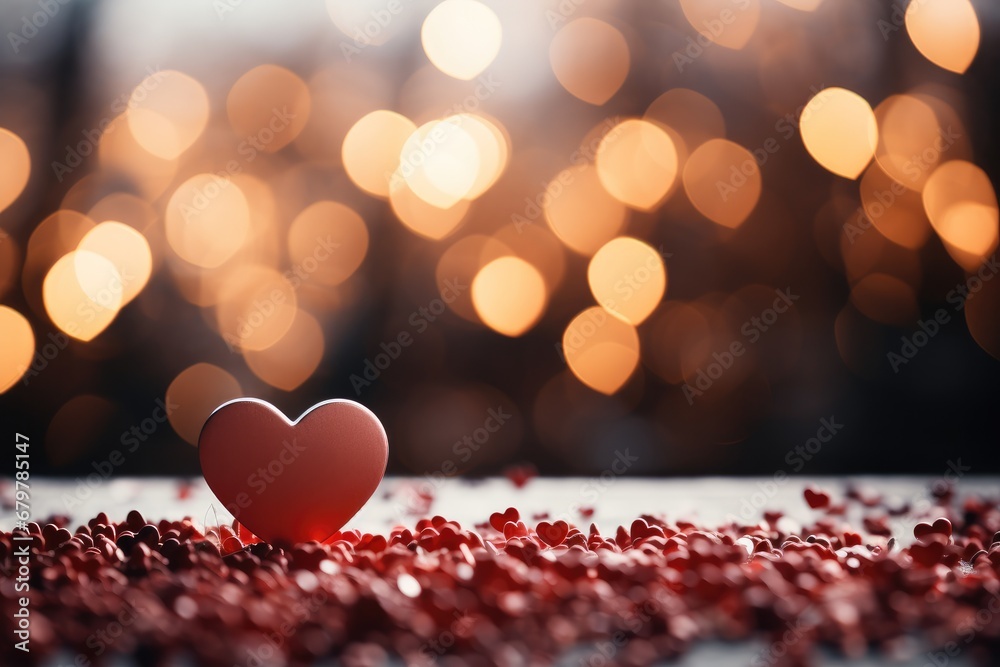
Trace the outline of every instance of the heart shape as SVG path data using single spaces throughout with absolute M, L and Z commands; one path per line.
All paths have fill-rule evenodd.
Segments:
M 804 490 L 804 498 L 811 509 L 820 509 L 828 506 L 830 502 L 830 497 L 827 493 L 808 487 Z
M 569 531 L 569 526 L 567 522 L 562 520 L 558 520 L 553 523 L 545 521 L 539 523 L 536 529 L 536 533 L 541 540 L 550 546 L 554 547 L 563 543 L 567 536 Z
M 936 539 L 932 537 L 919 540 L 909 547 L 909 553 L 913 560 L 926 567 L 932 567 L 941 561 L 945 554 L 946 546 L 944 542 L 939 538 Z
M 256 399 L 238 399 L 223 404 L 210 415 L 203 427 L 199 439 L 199 456 L 203 475 L 211 490 L 240 523 L 260 538 L 269 542 L 323 541 L 338 530 L 357 513 L 375 491 L 385 472 L 388 454 L 387 435 L 375 414 L 355 401 L 336 399 L 318 403 L 293 422 L 269 403 Z
M 505 525 L 509 522 L 517 522 L 520 518 L 517 508 L 509 507 L 503 513 L 497 512 L 491 514 L 489 521 L 490 525 L 497 531 L 502 533 Z

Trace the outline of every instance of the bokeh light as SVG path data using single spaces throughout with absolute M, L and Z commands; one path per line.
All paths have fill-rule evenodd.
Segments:
M 748 43 L 755 32 L 759 22 L 761 10 L 759 0 L 741 0 L 737 2 L 730 0 L 681 0 L 680 5 L 687 20 L 705 41 L 735 50 L 742 49 Z
M 168 203 L 165 216 L 166 236 L 171 248 L 178 256 L 194 265 L 205 268 L 214 268 L 224 263 L 240 249 L 247 238 L 250 228 L 250 212 L 246 197 L 233 181 L 213 174 L 198 174 L 188 179 L 175 190 Z
M 129 129 L 136 142 L 154 156 L 168 160 L 173 160 L 189 149 L 204 131 L 209 119 L 210 108 L 208 96 L 203 86 L 191 76 L 175 70 L 153 72 L 134 89 L 129 100 L 126 116 Z
M 904 18 L 907 32 L 916 47 L 928 60 L 945 69 L 959 74 L 964 73 L 976 56 L 980 41 L 980 25 L 974 8 L 970 0 L 920 0 L 908 4 Z
M 94 454 L 104 432 L 118 409 L 116 404 L 104 397 L 93 394 L 80 394 L 70 398 L 58 408 L 48 425 L 45 434 L 44 446 L 47 457 L 57 465 L 64 465 L 80 460 L 88 460 L 88 454 Z
M 151 276 L 152 268 L 152 256 L 148 243 L 142 234 L 128 225 L 114 221 L 107 221 L 99 224 L 88 232 L 80 242 L 79 249 L 92 252 L 102 256 L 111 262 L 122 279 L 122 307 L 133 300 L 143 289 Z
M 428 59 L 442 72 L 457 79 L 470 80 L 482 73 L 495 59 L 501 47 L 502 37 L 501 23 L 492 9 L 475 0 L 445 0 L 433 8 L 424 21 L 421 31 L 421 42 Z
M 167 387 L 164 400 L 173 407 L 168 413 L 168 419 L 175 432 L 190 445 L 197 445 L 202 426 L 213 411 L 223 403 L 243 396 L 243 391 L 238 381 L 229 373 L 220 367 L 207 363 L 197 363 L 180 372 Z
M 503 131 L 487 118 L 467 113 L 454 116 L 455 122 L 461 124 L 462 130 L 468 134 L 476 144 L 478 161 L 475 181 L 462 198 L 472 200 L 484 194 L 502 175 L 508 163 L 509 153 L 508 141 Z
M 178 160 L 161 157 L 153 154 L 142 145 L 133 133 L 127 119 L 127 113 L 113 119 L 101 135 L 98 147 L 98 156 L 101 166 L 106 172 L 124 180 L 140 195 L 150 200 L 154 200 L 161 196 L 174 180 L 178 170 Z M 153 142 L 160 141 L 154 137 Z
M 964 308 L 966 324 L 971 335 L 978 345 L 995 359 L 1000 359 L 1000 317 L 996 314 L 1000 313 L 1000 282 L 994 274 L 993 279 L 976 282 L 970 277 L 968 282 L 970 293 L 973 288 L 977 289 L 973 297 L 966 299 Z
M 311 100 L 308 87 L 296 74 L 284 68 L 269 64 L 256 67 L 247 72 L 235 82 L 229 92 L 226 103 L 228 117 L 233 129 L 242 141 L 237 150 L 240 155 L 254 154 L 259 151 L 270 153 L 276 152 L 294 140 L 307 123 L 311 108 Z
M 296 313 L 289 329 L 271 346 L 262 350 L 244 350 L 244 357 L 249 368 L 260 379 L 270 385 L 284 391 L 293 391 L 311 377 L 322 361 L 325 346 L 323 330 L 316 318 L 300 308 Z
M 44 279 L 43 296 L 46 311 L 54 324 L 67 335 L 82 341 L 90 341 L 107 328 L 118 314 L 123 302 L 124 281 L 114 264 L 102 255 L 86 250 L 75 250 L 65 255 L 54 264 Z
M 262 265 L 247 264 L 241 266 L 225 277 L 219 287 L 218 303 L 216 307 L 216 322 L 221 336 L 230 350 L 264 350 L 273 345 L 289 331 L 298 311 L 296 292 L 287 278 L 276 270 Z
M 289 229 L 288 236 L 289 257 L 293 264 L 293 274 L 301 280 L 314 279 L 326 285 L 338 285 L 353 275 L 363 261 L 368 251 L 369 235 L 364 220 L 353 210 L 342 203 L 331 201 L 321 201 L 311 205 L 296 216 Z
M 823 0 L 779 0 L 781 3 L 798 10 L 810 12 L 814 11 L 819 8 Z
M 998 247 L 1000 231 L 1000 212 L 995 191 L 987 174 L 974 164 L 961 160 L 953 160 L 943 164 L 932 173 L 925 186 L 923 193 L 924 208 L 933 227 L 954 259 L 966 269 L 973 270 Z
M 0 394 L 7 392 L 22 376 L 31 364 L 35 353 L 35 338 L 30 324 L 26 318 L 15 310 L 6 306 L 0 305 L 0 337 L 4 342 L 0 352 Z
M 453 116 L 442 120 L 429 122 L 419 127 L 404 143 L 395 177 L 404 179 L 406 184 L 418 197 L 438 208 L 447 209 L 469 196 L 477 181 L 481 165 L 481 159 L 477 142 L 463 126 L 462 117 Z M 395 180 L 389 187 L 396 187 Z
M 676 149 L 668 134 L 655 124 L 639 119 L 628 119 L 611 128 L 601 141 L 596 154 L 596 167 L 601 184 L 612 196 L 633 208 L 641 210 L 651 210 L 659 204 L 670 190 L 677 175 L 678 165 Z
M 640 357 L 640 346 L 638 334 L 633 326 L 598 306 L 589 308 L 580 313 L 567 325 L 562 338 L 562 348 L 567 364 L 577 378 L 587 386 L 599 392 L 610 395 L 618 391 L 630 378 L 638 365 Z
M 589 263 L 587 274 L 589 285 L 596 301 L 607 310 L 618 315 L 633 325 L 639 325 L 652 313 L 659 304 L 666 290 L 667 276 L 662 257 L 656 250 L 640 240 L 628 237 L 619 237 L 607 243 L 594 254 Z
M 805 147 L 817 162 L 832 173 L 851 179 L 857 178 L 863 171 L 873 156 L 878 142 L 878 128 L 874 114 L 869 104 L 859 95 L 843 88 L 831 87 L 823 90 L 812 97 L 801 113 L 799 127 Z
M 406 228 L 422 237 L 434 240 L 443 239 L 458 229 L 470 208 L 470 202 L 462 198 L 447 208 L 440 208 L 423 200 L 412 191 L 404 180 L 400 179 L 390 193 L 390 202 L 393 211 Z
M 871 319 L 884 324 L 906 326 L 917 320 L 919 316 L 919 311 L 916 296 L 912 288 L 905 282 L 891 275 L 875 273 L 866 276 L 852 287 L 849 299 L 859 311 Z
M 370 194 L 380 197 L 389 197 L 391 176 L 399 166 L 401 152 L 406 141 L 418 129 L 414 123 L 400 114 L 387 110 L 376 110 L 364 116 L 355 123 L 347 133 L 343 141 L 342 156 L 344 167 L 352 181 L 360 188 Z
M 507 336 L 514 337 L 520 336 L 534 325 L 543 312 L 547 298 L 545 281 L 539 271 L 529 263 L 517 257 L 504 256 L 487 263 L 476 275 L 471 286 L 473 303 L 479 317 L 492 329 Z
M 677 148 L 687 155 L 710 139 L 724 138 L 726 130 L 724 117 L 718 106 L 709 98 L 695 91 L 685 88 L 671 88 L 657 97 L 646 109 L 643 118 L 660 125 L 666 130 L 675 132 L 678 137 L 670 136 L 676 143 L 679 138 L 682 143 Z
M 590 256 L 599 248 L 618 234 L 628 220 L 628 208 L 621 202 L 609 194 L 601 184 L 597 170 L 593 165 L 586 163 L 563 171 L 550 181 L 543 194 L 542 205 L 546 221 L 554 233 L 568 248 L 581 255 Z
M 894 243 L 909 249 L 917 249 L 923 246 L 930 234 L 930 226 L 925 215 L 920 194 L 906 187 L 885 173 L 881 168 L 880 163 L 873 162 L 866 171 L 859 184 L 861 199 L 865 217 L 881 234 Z
M 620 89 L 628 74 L 630 63 L 630 54 L 628 44 L 621 32 L 606 22 L 589 16 L 573 20 L 561 27 L 552 39 L 549 49 L 549 58 L 552 69 L 559 83 L 576 98 L 594 105 L 603 105 Z
M 469 286 L 484 266 L 495 260 L 505 256 L 513 255 L 511 248 L 495 238 L 479 234 L 472 234 L 463 237 L 449 246 L 439 257 L 435 271 L 435 282 L 440 293 L 453 292 L 449 285 L 462 285 Z M 472 300 L 471 290 L 465 289 L 449 295 L 453 298 L 446 302 L 448 308 L 463 318 L 472 322 L 481 323 Z
M 685 165 L 682 178 L 688 198 L 698 211 L 714 222 L 725 227 L 734 228 L 742 224 L 754 209 L 762 193 L 762 180 L 759 167 L 753 154 L 739 145 L 724 139 L 711 139 L 699 146 L 689 157 Z
M 0 127 L 0 161 L 4 166 L 3 177 L 0 181 L 0 213 L 17 199 L 27 184 L 31 169 L 31 161 L 28 149 L 23 140 L 11 131 Z

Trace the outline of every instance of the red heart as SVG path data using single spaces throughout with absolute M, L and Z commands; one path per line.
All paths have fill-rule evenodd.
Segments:
M 502 513 L 496 512 L 490 515 L 489 524 L 497 531 L 502 533 L 507 522 L 517 522 L 520 518 L 518 510 L 512 507 L 510 507 Z
M 806 488 L 804 491 L 804 496 L 807 503 L 812 509 L 817 509 L 825 507 L 830 504 L 830 497 L 827 493 L 810 488 Z
M 915 538 L 919 539 L 927 536 L 935 532 L 931 524 L 924 522 L 919 522 L 914 526 L 913 533 Z
M 537 534 L 541 540 L 550 546 L 557 546 L 565 540 L 569 531 L 569 527 L 568 523 L 562 520 L 558 520 L 553 523 L 543 522 L 539 523 L 536 529 Z
M 216 496 L 243 526 L 264 540 L 298 542 L 311 540 L 324 541 L 354 516 L 375 491 L 385 472 L 388 452 L 386 434 L 378 418 L 364 406 L 349 400 L 328 400 L 315 405 L 293 422 L 270 404 L 257 399 L 239 399 L 224 404 L 211 414 L 202 429 L 199 439 L 199 454 L 203 475 Z
M 944 543 L 933 538 L 926 538 L 912 544 L 909 549 L 909 553 L 913 560 L 927 567 L 931 567 L 941 561 L 945 554 L 946 547 Z

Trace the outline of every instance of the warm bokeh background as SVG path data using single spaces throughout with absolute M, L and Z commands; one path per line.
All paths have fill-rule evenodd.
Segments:
M 17 2 L 0 7 L 0 332 L 0 402 L 5 428 L 32 436 L 32 472 L 77 475 L 112 466 L 117 474 L 197 474 L 196 433 L 212 408 L 238 395 L 264 397 L 293 417 L 323 398 L 354 397 L 381 415 L 391 439 L 391 473 L 487 474 L 527 462 L 545 474 L 600 474 L 627 449 L 634 474 L 944 472 L 955 459 L 981 473 L 1000 471 L 996 418 L 1000 341 L 1000 280 L 993 280 L 998 236 L 996 99 L 1000 6 L 984 1 L 744 0 L 501 2 L 389 0 L 298 3 L 204 2 Z

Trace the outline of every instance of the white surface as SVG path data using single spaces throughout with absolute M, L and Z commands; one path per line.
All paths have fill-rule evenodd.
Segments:
M 486 521 L 491 513 L 514 505 L 520 510 L 522 520 L 534 526 L 533 514 L 545 512 L 584 527 L 595 521 L 605 534 L 645 513 L 663 516 L 668 522 L 686 518 L 711 527 L 735 518 L 753 517 L 748 523 L 757 523 L 765 509 L 781 509 L 795 523 L 825 516 L 808 508 L 801 495 L 804 487 L 811 484 L 831 492 L 833 502 L 841 502 L 848 478 L 794 478 L 777 485 L 769 478 L 630 479 L 609 476 L 604 478 L 535 478 L 520 490 L 504 477 L 473 481 L 447 479 L 435 483 L 423 478 L 385 478 L 370 502 L 345 526 L 367 532 L 385 532 L 397 523 L 410 526 L 422 515 L 406 514 L 412 506 L 412 488 L 432 488 L 434 497 L 428 515 L 440 514 L 469 528 Z M 112 520 L 123 521 L 129 509 L 138 509 L 147 520 L 177 519 L 189 516 L 203 524 L 231 523 L 232 517 L 201 479 L 191 480 L 190 497 L 181 501 L 178 492 L 181 480 L 170 478 L 113 478 L 90 487 L 85 479 L 49 479 L 31 479 L 31 519 L 41 522 L 53 514 L 70 515 L 74 527 L 104 510 Z M 927 490 L 938 478 L 898 477 L 854 477 L 849 481 L 882 493 L 896 504 L 906 500 L 913 505 L 915 515 L 936 516 Z M 975 493 L 997 495 L 1000 491 L 1000 479 L 993 477 L 966 477 L 958 488 L 960 495 Z M 908 538 L 916 518 L 891 521 L 895 534 Z M 11 509 L 0 513 L 3 528 L 9 531 L 15 521 Z M 838 518 L 860 528 L 858 511 Z M 582 507 L 594 507 L 594 517 L 586 520 L 577 511 Z M 12 495 L 12 484 L 3 488 L 3 496 Z

